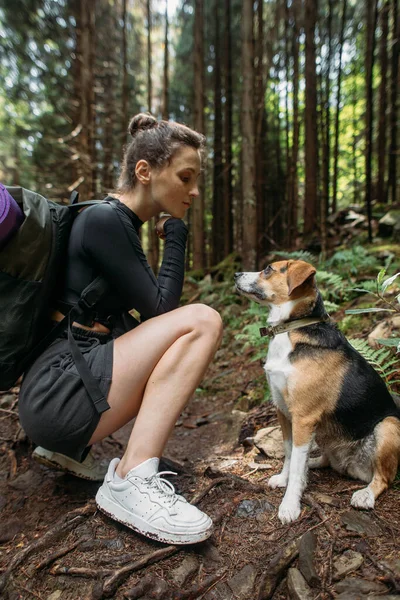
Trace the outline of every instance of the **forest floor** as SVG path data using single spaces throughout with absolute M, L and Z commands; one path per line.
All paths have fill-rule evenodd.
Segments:
M 213 518 L 216 530 L 207 542 L 191 546 L 168 546 L 149 540 L 114 522 L 96 509 L 94 499 L 98 484 L 86 482 L 39 465 L 31 459 L 33 447 L 19 427 L 17 415 L 18 387 L 0 396 L 0 422 L 0 599 L 83 600 L 137 598 L 176 600 L 202 598 L 206 600 L 317 599 L 396 598 L 400 590 L 400 522 L 399 481 L 378 499 L 375 510 L 367 513 L 351 509 L 351 494 L 364 485 L 327 469 L 311 471 L 300 518 L 292 524 L 282 525 L 276 515 L 283 491 L 268 489 L 266 480 L 281 469 L 282 459 L 265 458 L 252 444 L 241 443 L 262 427 L 276 424 L 275 412 L 270 402 L 249 409 L 252 392 L 263 385 L 263 372 L 260 361 L 251 361 L 251 350 L 244 350 L 227 326 L 222 345 L 199 388 L 177 424 L 165 452 L 166 464 L 160 467 L 179 472 L 171 480 L 178 490 Z M 111 459 L 120 454 L 129 434 L 129 425 L 94 449 L 99 457 Z M 312 587 L 307 587 L 301 571 Z

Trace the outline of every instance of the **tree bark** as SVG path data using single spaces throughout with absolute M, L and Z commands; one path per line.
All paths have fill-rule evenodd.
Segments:
M 224 226 L 224 257 L 233 251 L 233 214 L 232 216 L 233 202 L 232 173 L 232 131 L 233 125 L 232 121 L 233 109 L 232 74 L 232 54 L 231 31 L 231 0 L 225 0 L 225 18 L 224 41 L 224 80 L 225 94 L 224 117 L 224 159 L 223 180 L 224 214 L 223 218 Z
M 223 258 L 224 225 L 223 218 L 223 181 L 222 158 L 222 104 L 221 81 L 221 61 L 220 56 L 221 52 L 219 4 L 219 0 L 214 0 L 215 34 L 214 47 L 215 51 L 214 74 L 214 149 L 213 172 L 213 219 L 212 223 L 213 229 L 213 265 L 219 263 Z
M 195 0 L 194 33 L 194 126 L 195 130 L 201 133 L 205 134 L 204 111 L 204 25 L 203 0 Z M 194 202 L 191 211 L 192 227 L 193 269 L 199 269 L 204 268 L 205 264 L 205 243 L 204 220 L 205 207 L 204 196 L 205 185 L 204 172 L 199 177 L 199 187 L 200 197 Z
M 299 110 L 299 14 L 296 6 L 292 5 L 293 17 L 292 49 L 293 57 L 293 137 L 290 167 L 290 176 L 289 217 L 288 225 L 290 245 L 294 245 L 298 232 L 297 226 L 298 216 L 298 168 L 297 170 L 298 160 L 300 131 Z
M 82 127 L 77 139 L 77 153 L 79 157 L 76 164 L 77 187 L 81 195 L 82 201 L 92 198 L 93 170 L 94 110 L 94 58 L 95 36 L 95 1 L 89 3 L 82 0 L 75 3 L 76 34 L 76 49 L 75 53 L 78 64 L 75 70 L 75 96 L 78 108 L 78 126 Z
M 304 215 L 304 234 L 309 235 L 316 232 L 318 228 L 318 161 L 317 109 L 317 88 L 316 65 L 315 30 L 317 15 L 317 0 L 305 0 L 305 71 L 306 87 L 305 94 L 306 98 L 305 103 L 305 188 Z
M 366 167 L 366 180 L 365 201 L 367 209 L 368 223 L 368 234 L 369 242 L 372 243 L 372 228 L 371 224 L 372 216 L 371 206 L 372 198 L 372 150 L 373 128 L 373 70 L 375 54 L 375 33 L 377 21 L 378 4 L 378 0 L 371 0 L 368 2 L 367 23 L 367 41 L 366 64 L 366 92 L 367 96 L 366 111 L 366 149 L 365 153 Z
M 338 171 L 339 140 L 340 120 L 341 85 L 342 79 L 342 57 L 344 41 L 344 34 L 347 9 L 347 0 L 343 0 L 343 8 L 341 25 L 339 55 L 338 78 L 338 86 L 336 102 L 335 130 L 334 153 L 333 184 L 332 209 L 332 213 L 336 212 L 337 208 Z
M 122 0 L 122 91 L 121 114 L 121 132 L 122 146 L 126 143 L 128 123 L 128 83 L 127 60 L 127 28 L 126 26 L 127 0 Z
M 147 0 L 146 4 L 147 26 L 147 81 L 148 89 L 147 100 L 149 113 L 152 113 L 152 54 L 151 35 L 152 31 L 151 16 L 151 0 Z M 156 216 L 149 220 L 147 224 L 148 242 L 148 250 L 147 255 L 148 261 L 154 273 L 157 273 L 159 257 L 159 239 L 155 231 L 155 227 L 158 217 Z
M 392 0 L 392 45 L 391 68 L 391 82 L 390 105 L 390 128 L 391 134 L 390 139 L 388 189 L 390 193 L 390 199 L 392 203 L 396 203 L 397 193 L 397 170 L 398 148 L 397 136 L 398 126 L 397 118 L 398 110 L 398 92 L 399 70 L 400 31 L 400 21 L 398 13 L 398 0 Z
M 389 19 L 389 11 L 390 7 L 389 0 L 387 0 L 381 10 L 381 29 L 380 52 L 380 70 L 381 74 L 379 108 L 378 152 L 378 179 L 377 196 L 379 203 L 387 202 L 386 183 L 386 143 L 387 121 L 386 116 L 388 103 L 387 102 L 387 88 L 388 54 L 387 49 L 388 41 Z
M 162 118 L 167 121 L 169 117 L 169 48 L 168 31 L 169 27 L 168 14 L 168 1 L 166 0 L 165 13 L 165 30 L 164 53 L 164 59 L 163 82 L 163 91 L 162 114 Z
M 330 83 L 332 52 L 332 28 L 333 10 L 334 4 L 333 0 L 329 0 L 328 25 L 328 53 L 325 77 L 325 133 L 323 157 L 323 198 L 321 216 L 321 220 L 324 221 L 329 214 L 330 200 L 330 162 L 331 158 L 330 145 L 330 132 L 331 128 L 330 107 Z
M 257 213 L 254 174 L 255 154 L 255 126 L 253 102 L 254 94 L 254 48 L 253 25 L 253 0 L 242 0 L 242 73 L 243 77 L 242 92 L 242 175 L 243 209 L 243 228 L 242 261 L 244 269 L 250 271 L 255 270 L 257 266 L 256 240 L 257 236 Z

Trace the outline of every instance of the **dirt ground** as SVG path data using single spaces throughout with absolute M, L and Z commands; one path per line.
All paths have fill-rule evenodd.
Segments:
M 351 494 L 363 484 L 342 477 L 327 469 L 311 472 L 300 518 L 293 524 L 282 526 L 276 515 L 283 491 L 267 489 L 266 479 L 280 470 L 282 460 L 265 458 L 248 440 L 261 427 L 276 423 L 274 409 L 268 404 L 246 411 L 252 388 L 261 385 L 262 371 L 259 361 L 249 362 L 245 352 L 227 335 L 202 384 L 179 421 L 165 451 L 166 469 L 178 471 L 178 476 L 170 478 L 178 490 L 213 518 L 216 530 L 210 540 L 198 545 L 182 547 L 168 546 L 148 540 L 113 522 L 95 509 L 94 498 L 98 486 L 36 464 L 31 458 L 32 446 L 18 425 L 17 410 L 18 388 L 0 397 L 0 598 L 11 600 L 23 599 L 62 600 L 113 598 L 249 600 L 267 598 L 326 599 L 395 598 L 400 590 L 400 558 L 399 545 L 400 523 L 399 481 L 378 500 L 375 510 L 369 513 L 355 511 L 350 506 Z M 110 459 L 120 454 L 129 433 L 127 426 L 95 449 L 98 456 Z

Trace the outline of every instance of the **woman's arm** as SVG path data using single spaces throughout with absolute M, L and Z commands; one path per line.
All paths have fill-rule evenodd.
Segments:
M 178 307 L 184 279 L 184 262 L 187 234 L 186 224 L 179 219 L 169 218 L 164 225 L 165 239 L 165 249 L 158 279 L 156 278 L 147 261 L 137 232 L 130 217 L 116 205 L 112 206 L 106 203 L 86 210 L 83 240 L 83 250 L 102 275 L 107 279 L 128 310 L 135 308 L 145 320 Z

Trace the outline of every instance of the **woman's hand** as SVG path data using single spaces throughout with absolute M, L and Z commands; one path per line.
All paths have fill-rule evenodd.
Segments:
M 156 224 L 155 228 L 157 236 L 161 239 L 164 240 L 165 238 L 164 225 L 166 221 L 172 216 L 166 213 L 163 213 L 160 218 Z

